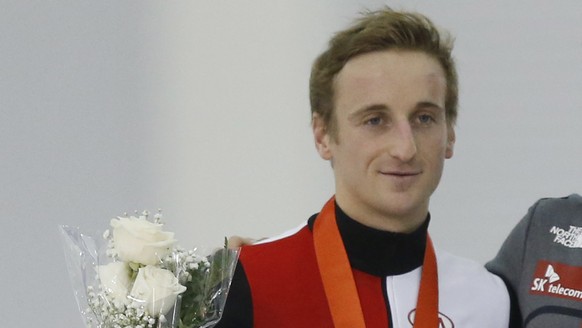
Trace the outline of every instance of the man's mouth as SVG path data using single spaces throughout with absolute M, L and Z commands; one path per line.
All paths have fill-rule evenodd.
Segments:
M 421 174 L 421 171 L 380 171 L 380 174 L 389 176 L 400 177 L 411 177 L 416 176 Z

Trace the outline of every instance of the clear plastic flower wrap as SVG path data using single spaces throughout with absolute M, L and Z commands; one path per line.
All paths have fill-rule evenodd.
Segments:
M 238 257 L 238 250 L 229 249 L 225 243 L 224 247 L 211 250 L 187 250 L 177 246 L 172 232 L 163 231 L 163 225 L 160 221 L 162 215 L 156 214 L 152 221 L 145 211 L 141 215 L 117 217 L 111 220 L 110 227 L 99 236 L 84 233 L 78 228 L 64 225 L 59 227 L 64 246 L 67 266 L 80 312 L 88 327 L 101 328 L 133 327 L 138 328 L 201 328 L 212 327 L 220 320 Z

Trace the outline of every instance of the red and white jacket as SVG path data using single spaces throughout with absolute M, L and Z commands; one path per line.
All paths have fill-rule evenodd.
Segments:
M 244 328 L 248 327 L 265 328 L 325 328 L 333 325 L 317 265 L 313 243 L 312 227 L 316 216 L 314 215 L 303 225 L 282 235 L 242 249 L 222 320 L 218 323 L 217 328 Z M 418 230 L 410 234 L 402 234 L 376 230 L 365 226 L 351 219 L 336 205 L 336 214 L 338 225 L 351 265 L 367 328 L 407 328 L 412 327 L 419 286 L 429 218 Z M 509 299 L 505 285 L 498 277 L 488 272 L 478 263 L 437 250 L 436 254 L 438 263 L 440 328 L 504 328 L 508 326 L 509 314 Z

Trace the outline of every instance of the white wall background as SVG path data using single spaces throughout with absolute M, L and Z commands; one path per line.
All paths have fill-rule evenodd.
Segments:
M 59 223 L 80 226 L 89 231 L 105 228 L 109 218 L 128 210 L 163 207 L 170 229 L 175 230 L 183 246 L 219 245 L 225 235 L 269 236 L 296 225 L 315 212 L 332 193 L 333 183 L 329 165 L 318 158 L 310 136 L 307 85 L 310 64 L 333 32 L 345 26 L 364 4 L 375 9 L 385 1 L 276 1 L 66 1 L 0 0 L 0 239 L 2 262 L 0 269 L 0 313 L 5 327 L 81 327 L 81 322 L 75 304 L 56 227 Z M 582 192 L 582 140 L 579 127 L 582 123 L 582 4 L 579 0 L 547 1 L 401 1 L 387 1 L 395 7 L 422 11 L 457 36 L 456 54 L 461 79 L 461 105 L 455 157 L 448 162 L 441 186 L 433 198 L 431 232 L 441 248 L 484 262 L 493 256 L 506 234 L 537 198 Z

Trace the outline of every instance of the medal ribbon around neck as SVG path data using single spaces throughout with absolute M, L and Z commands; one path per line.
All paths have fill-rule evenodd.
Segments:
M 317 217 L 314 224 L 314 243 L 317 261 L 335 328 L 365 328 L 365 322 L 355 282 L 347 254 L 337 225 L 335 211 L 335 197 L 332 197 L 325 205 Z M 426 246 L 419 291 L 413 328 L 438 328 L 439 324 L 438 313 L 438 277 L 436 257 L 432 242 L 427 233 Z

